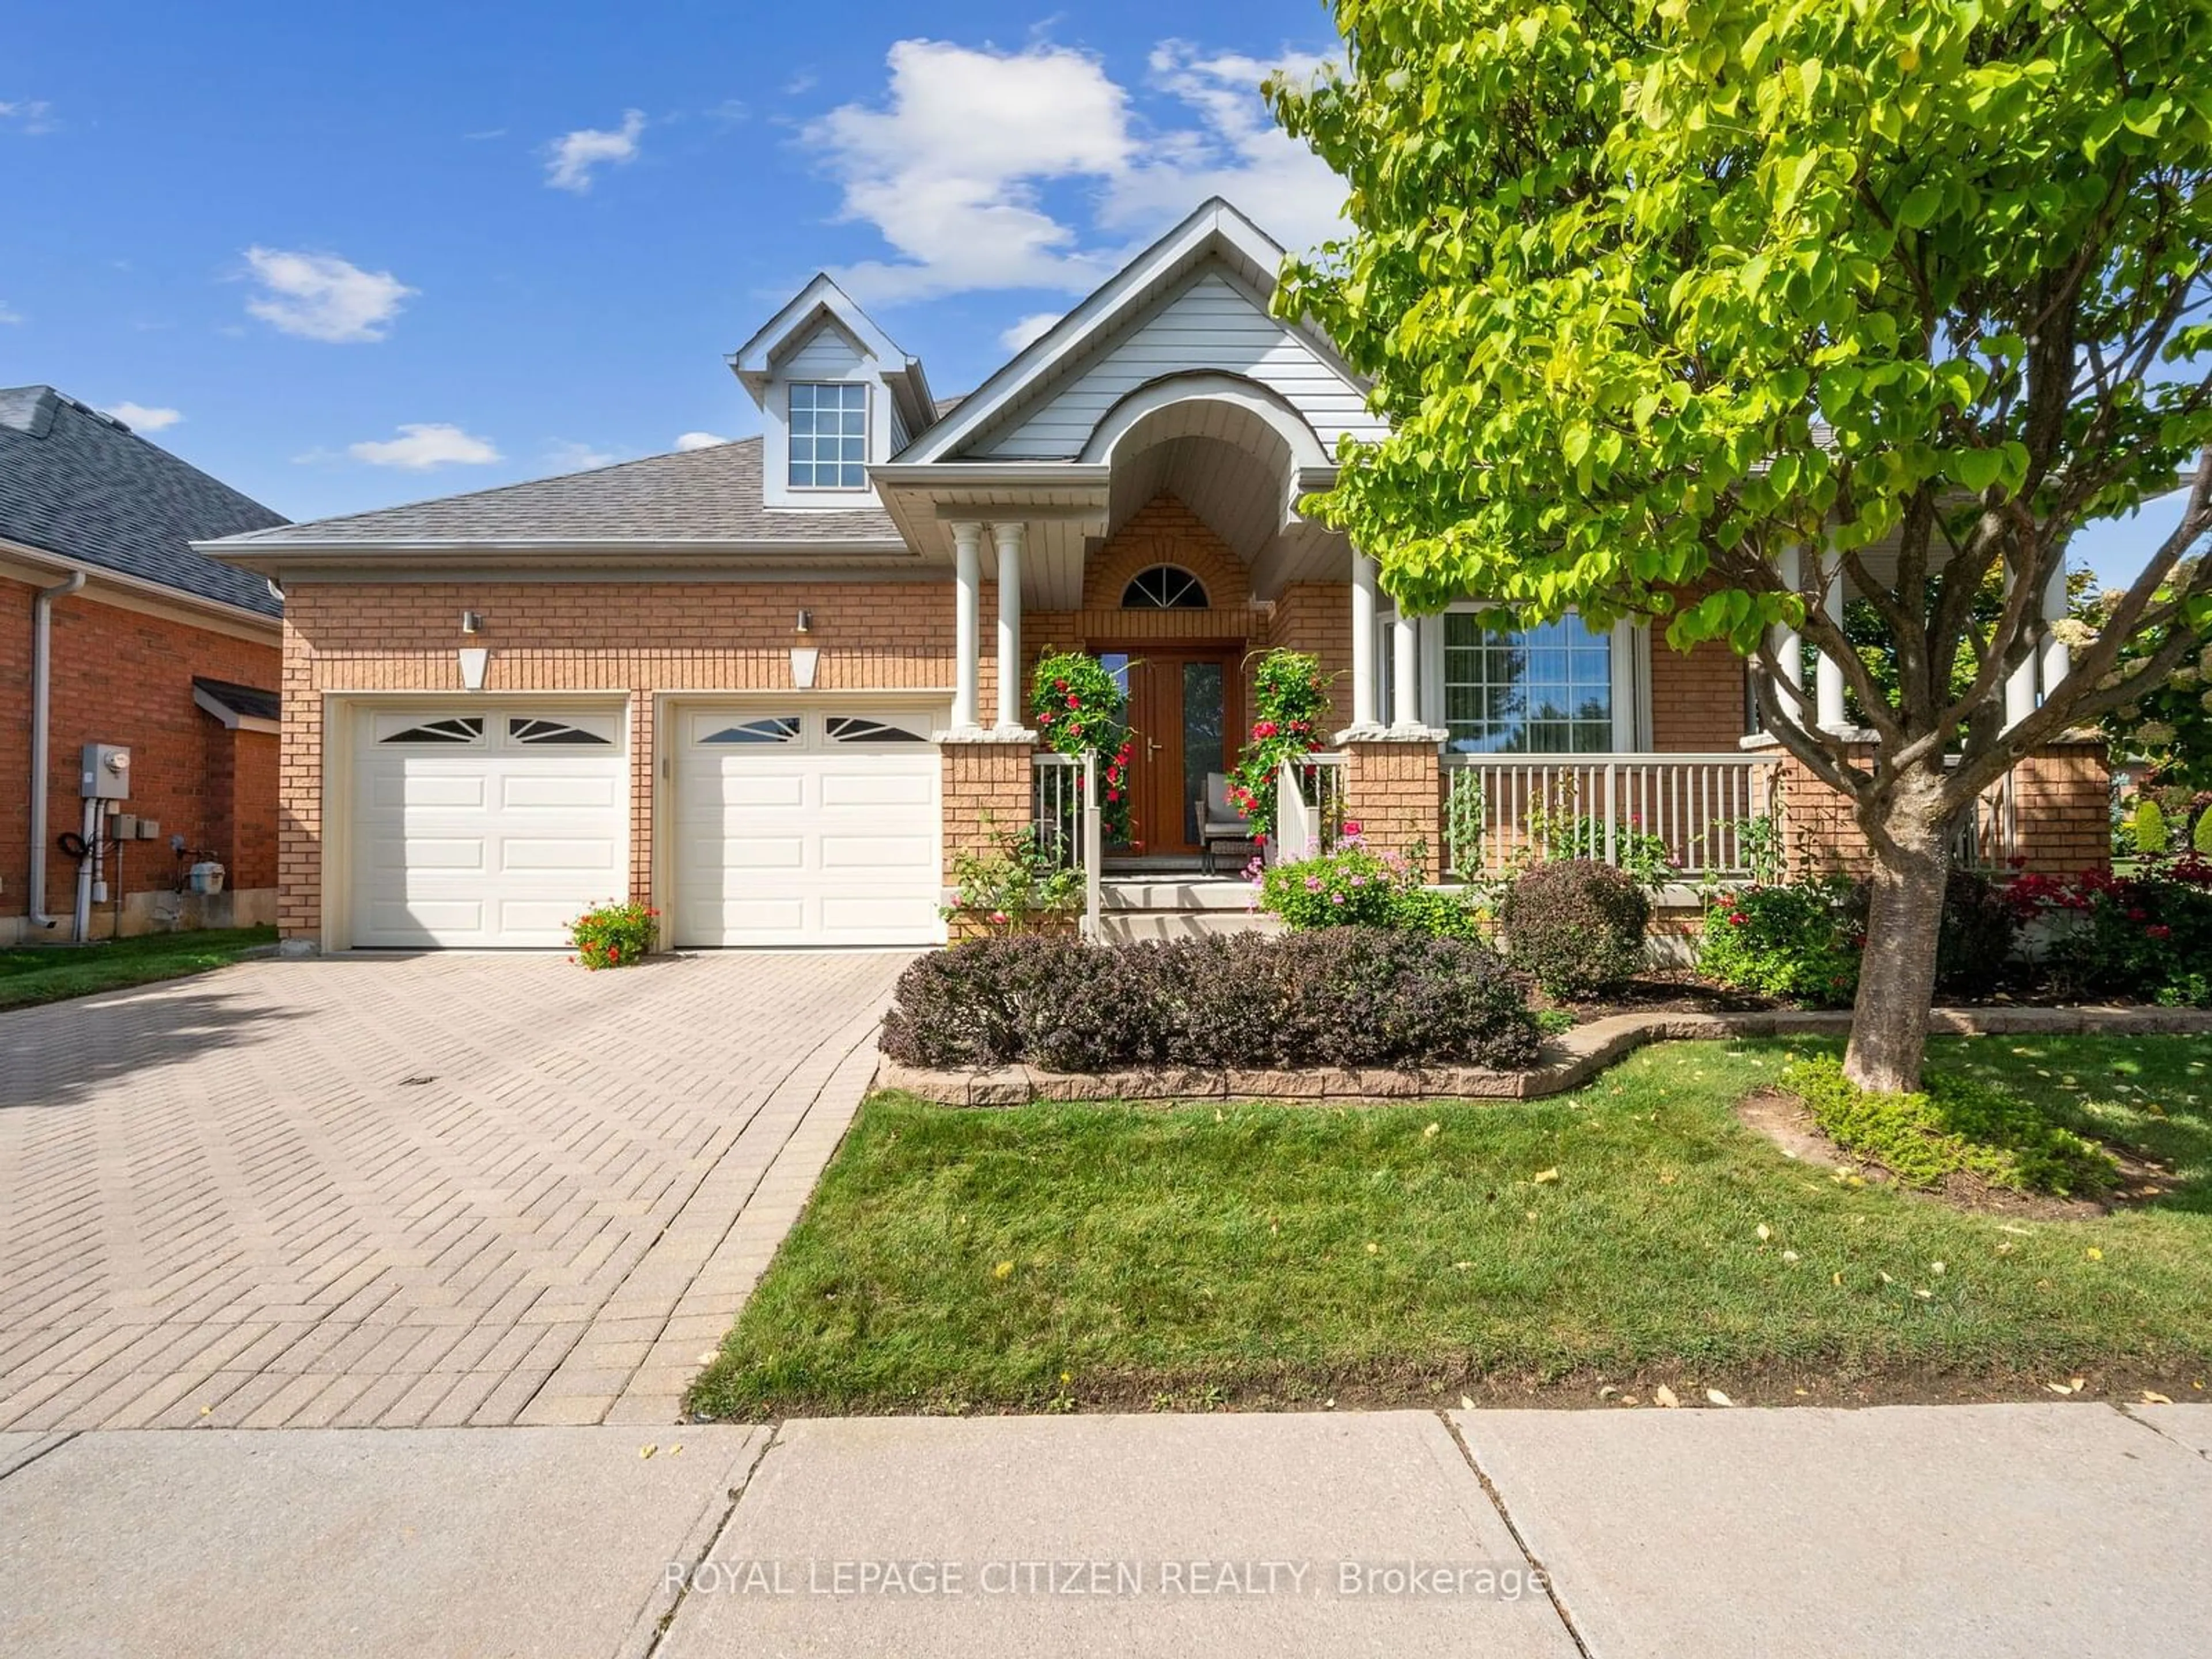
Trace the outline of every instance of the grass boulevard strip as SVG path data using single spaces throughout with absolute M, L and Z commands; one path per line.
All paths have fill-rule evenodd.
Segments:
M 2156 1185 L 2066 1218 L 1973 1209 L 1794 1158 L 1739 1120 L 1737 1103 L 1773 1088 L 1790 1059 L 1837 1052 L 1818 1041 L 1673 1043 L 1644 1049 L 1572 1094 L 1512 1106 L 1051 1105 L 963 1111 L 880 1093 L 867 1102 L 802 1218 L 690 1398 L 699 1413 L 748 1420 L 848 1413 L 1266 1409 L 1481 1403 L 1809 1403 L 2071 1396 L 2203 1399 L 2212 1352 L 2212 1064 L 2199 1037 L 1937 1040 L 1932 1072 L 2007 1087 L 2059 1123 L 2162 1170 Z

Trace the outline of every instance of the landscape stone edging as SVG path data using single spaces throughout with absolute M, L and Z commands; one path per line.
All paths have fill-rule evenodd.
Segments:
M 872 1086 L 898 1090 L 943 1105 L 1000 1108 L 1039 1102 L 1205 1099 L 1381 1101 L 1407 1099 L 1531 1100 L 1573 1090 L 1640 1046 L 1651 1042 L 1848 1034 L 1849 1012 L 1790 1012 L 1731 1014 L 1673 1013 L 1616 1015 L 1593 1021 L 1545 1042 L 1541 1064 L 1521 1073 L 1453 1066 L 1403 1069 L 1214 1070 L 1173 1066 L 1096 1074 L 1055 1073 L 1021 1065 L 990 1069 L 938 1071 L 881 1060 Z M 1931 1035 L 2002 1036 L 2164 1035 L 2212 1033 L 2212 1010 L 2081 1006 L 1936 1009 L 1929 1013 Z

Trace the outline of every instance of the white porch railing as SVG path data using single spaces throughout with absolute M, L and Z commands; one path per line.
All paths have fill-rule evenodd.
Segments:
M 1334 848 L 1343 836 L 1346 755 L 1336 751 L 1314 751 L 1283 763 L 1278 781 L 1275 832 L 1267 848 L 1268 863 L 1298 859 Z
M 1953 825 L 1950 854 L 1954 863 L 1963 867 L 1996 871 L 2005 868 L 2018 848 L 2020 841 L 2014 773 L 2008 771 L 1971 803 Z
M 1494 873 L 1528 854 L 1588 858 L 1617 865 L 1659 850 L 1684 877 L 1746 874 L 1762 842 L 1757 823 L 1773 811 L 1772 756 L 1753 753 L 1670 754 L 1626 753 L 1577 757 L 1450 754 L 1444 757 L 1443 844 L 1446 869 L 1466 878 Z
M 1086 938 L 1097 938 L 1102 897 L 1103 830 L 1097 757 L 1091 752 L 1076 757 L 1041 750 L 1033 756 L 1032 824 L 1038 848 L 1056 869 L 1079 869 L 1084 873 L 1085 896 L 1083 933 Z

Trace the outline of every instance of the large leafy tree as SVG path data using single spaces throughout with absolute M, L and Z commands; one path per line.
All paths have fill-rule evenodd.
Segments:
M 1765 724 L 1793 756 L 1851 799 L 1875 857 L 1869 944 L 1846 1066 L 1862 1085 L 1893 1090 L 1917 1083 L 1950 823 L 2025 753 L 2129 699 L 2127 672 L 2161 683 L 2192 653 L 2212 607 L 2212 561 L 2172 577 L 2212 520 L 2212 332 L 2204 323 L 2212 241 L 2212 0 L 1638 0 L 1543 6 L 1503 0 L 1334 0 L 1346 63 L 1334 76 L 1269 88 L 1279 116 L 1348 181 L 1350 235 L 1286 271 L 1280 304 L 1317 318 L 1374 383 L 1397 428 L 1388 443 L 1352 450 L 1319 511 L 1379 558 L 1389 590 L 1417 610 L 1474 591 L 1537 617 L 1662 615 L 1673 645 L 1724 638 L 1748 656 Z M 2189 485 L 2183 520 L 2033 714 L 2006 730 L 2002 684 L 2037 646 L 2045 590 L 2075 526 L 2176 487 Z M 1785 550 L 1826 544 L 1889 633 L 1897 672 L 1885 687 L 1826 617 L 1814 557 L 1796 587 L 1782 575 Z M 1876 744 L 1871 757 L 1817 726 L 1811 696 L 1781 673 L 1769 630 L 1784 623 L 1838 660 Z M 1976 602 L 1994 576 L 2003 598 L 1994 617 Z

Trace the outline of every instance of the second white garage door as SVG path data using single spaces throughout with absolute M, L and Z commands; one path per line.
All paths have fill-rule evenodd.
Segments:
M 939 757 L 928 734 L 942 720 L 932 713 L 754 707 L 687 710 L 678 722 L 681 736 L 674 781 L 674 943 L 689 947 L 808 945 L 920 945 L 941 940 L 939 813 Z

